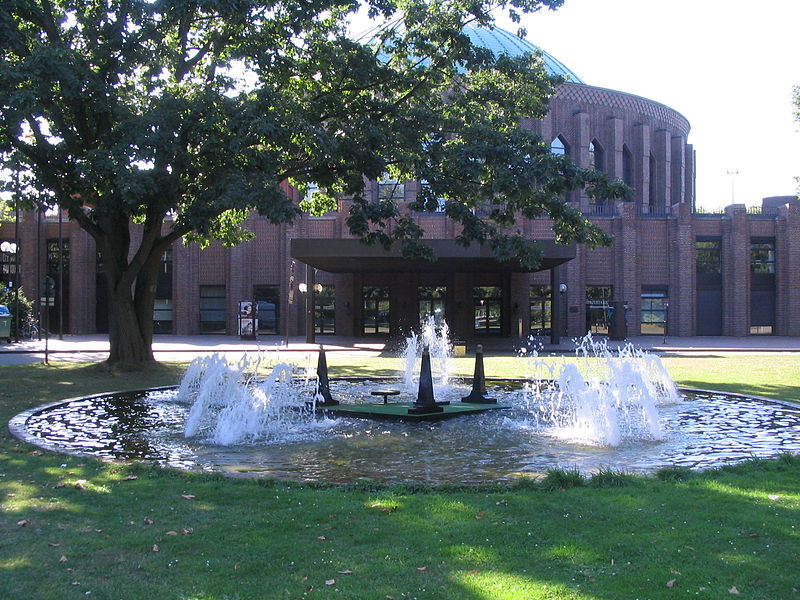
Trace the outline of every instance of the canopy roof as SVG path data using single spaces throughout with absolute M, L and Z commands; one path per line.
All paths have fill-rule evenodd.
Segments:
M 399 248 L 393 248 L 388 252 L 381 246 L 367 246 L 357 239 L 324 239 L 302 238 L 291 240 L 291 254 L 293 258 L 324 271 L 336 273 L 377 272 L 467 272 L 471 271 L 532 272 L 517 261 L 498 261 L 488 246 L 473 243 L 465 248 L 452 239 L 427 239 L 423 241 L 432 248 L 436 255 L 436 260 L 408 259 L 401 256 Z M 576 245 L 558 245 L 549 239 L 535 242 L 542 248 L 543 253 L 540 267 L 534 271 L 548 270 L 576 257 Z

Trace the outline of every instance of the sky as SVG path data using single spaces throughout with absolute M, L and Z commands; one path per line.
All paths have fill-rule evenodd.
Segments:
M 562 62 L 588 84 L 635 94 L 669 106 L 690 120 L 691 128 L 688 140 L 695 150 L 697 159 L 697 205 L 708 210 L 718 209 L 731 204 L 759 205 L 763 197 L 797 194 L 800 171 L 800 124 L 795 120 L 791 89 L 800 85 L 800 46 L 796 33 L 800 20 L 800 0 L 763 0 L 759 3 L 741 0 L 566 0 L 562 9 L 523 16 L 521 25 L 527 29 L 527 39 Z M 517 26 L 498 14 L 498 25 L 515 32 Z

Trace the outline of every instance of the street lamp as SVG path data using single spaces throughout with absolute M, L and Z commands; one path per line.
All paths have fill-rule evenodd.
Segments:
M 669 303 L 670 302 L 666 301 L 663 303 L 664 307 L 664 319 L 663 340 L 663 344 L 666 344 L 667 331 L 668 323 L 668 313 Z

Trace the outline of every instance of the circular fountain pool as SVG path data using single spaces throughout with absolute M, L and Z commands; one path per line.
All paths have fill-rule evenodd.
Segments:
M 717 393 L 682 391 L 678 399 L 658 407 L 659 435 L 624 435 L 616 446 L 603 445 L 542 421 L 540 408 L 513 382 L 491 382 L 488 390 L 505 409 L 430 424 L 369 420 L 313 414 L 268 435 L 252 437 L 234 445 L 219 445 L 206 436 L 185 437 L 185 424 L 192 405 L 180 400 L 176 388 L 105 394 L 69 400 L 22 413 L 9 424 L 15 434 L 46 449 L 118 459 L 144 459 L 179 468 L 247 476 L 277 477 L 299 480 L 351 481 L 371 479 L 389 482 L 422 481 L 436 483 L 507 481 L 522 476 L 545 472 L 548 468 L 576 468 L 587 475 L 600 469 L 647 473 L 671 465 L 702 469 L 756 457 L 768 457 L 785 452 L 800 453 L 800 406 Z M 344 401 L 361 401 L 371 397 L 368 390 L 387 385 L 385 381 L 360 382 L 330 381 L 334 396 Z M 451 385 L 448 392 L 455 402 L 470 390 L 466 385 Z

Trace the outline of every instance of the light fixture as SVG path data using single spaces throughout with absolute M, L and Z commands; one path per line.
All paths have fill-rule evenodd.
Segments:
M 17 250 L 17 246 L 16 243 L 5 241 L 0 244 L 0 251 L 7 253 L 15 254 Z
M 303 294 L 307 293 L 308 289 L 306 282 L 302 282 L 298 284 L 298 291 Z
M 563 283 L 562 282 L 559 286 L 559 291 L 562 295 L 563 294 L 567 291 L 567 284 Z

